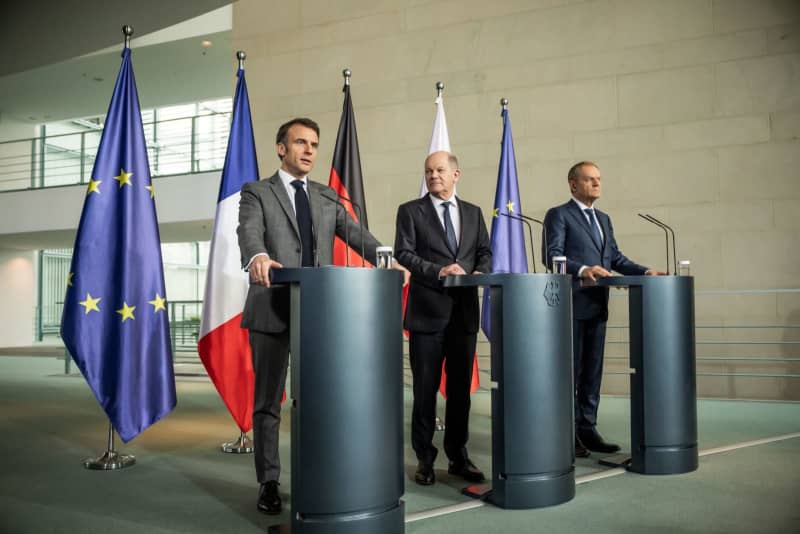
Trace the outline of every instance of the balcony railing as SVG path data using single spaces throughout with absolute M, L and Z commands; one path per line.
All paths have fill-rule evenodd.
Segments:
M 102 131 L 98 129 L 71 133 L 0 142 L 0 191 L 20 190 L 87 183 L 91 175 Z M 221 169 L 224 163 L 230 125 L 230 112 L 220 112 L 209 114 L 144 123 L 144 127 L 151 173 L 152 177 L 204 172 Z

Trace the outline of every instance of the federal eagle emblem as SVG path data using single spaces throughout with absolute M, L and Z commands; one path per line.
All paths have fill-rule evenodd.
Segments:
M 551 307 L 555 307 L 560 304 L 559 289 L 559 281 L 549 281 L 546 285 L 543 294 L 543 296 L 547 304 Z

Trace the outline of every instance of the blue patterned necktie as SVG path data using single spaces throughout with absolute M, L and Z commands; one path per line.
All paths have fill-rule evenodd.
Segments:
M 596 221 L 594 216 L 593 209 L 587 208 L 583 210 L 589 218 L 592 236 L 595 243 L 601 251 L 603 247 L 602 242 L 602 238 Z
M 449 209 L 452 204 L 448 201 L 446 201 L 441 204 L 444 209 L 444 217 L 443 215 L 445 232 L 447 240 L 448 247 L 455 258 L 457 255 L 457 241 L 452 220 L 450 214 Z

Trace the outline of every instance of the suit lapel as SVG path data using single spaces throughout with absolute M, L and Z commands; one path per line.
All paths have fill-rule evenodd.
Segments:
M 431 230 L 432 235 L 437 237 L 443 249 L 449 252 L 449 247 L 447 244 L 447 238 L 442 224 L 431 199 L 430 198 L 430 193 L 420 199 L 421 205 L 420 207 L 424 217 L 427 221 L 427 225 Z
M 268 181 L 268 184 L 279 204 L 284 211 L 288 219 L 299 240 L 300 236 L 299 228 L 297 224 L 296 216 L 286 190 L 280 177 L 276 172 Z
M 574 201 L 570 200 L 567 205 L 569 211 L 578 224 L 586 233 L 589 240 L 595 248 L 602 252 L 602 250 L 598 248 L 594 238 L 587 218 L 578 205 Z
M 603 251 L 604 251 L 608 242 L 609 242 L 610 232 L 609 218 L 606 214 L 595 209 L 595 213 L 600 224 L 602 228 L 603 236 L 602 242 L 603 244 Z
M 315 239 L 317 239 L 316 235 L 318 231 L 319 225 L 322 220 L 322 202 L 326 202 L 318 197 L 321 196 L 315 188 L 313 182 L 308 178 L 307 185 L 307 189 L 308 189 L 312 220 L 312 228 L 315 233 Z M 338 216 L 338 207 L 337 209 L 337 218 Z
M 462 202 L 457 197 L 460 221 L 460 234 L 458 240 L 458 244 L 459 252 L 464 242 L 463 237 L 465 235 L 477 235 L 477 230 L 472 228 L 473 223 L 477 222 L 472 218 L 468 218 Z

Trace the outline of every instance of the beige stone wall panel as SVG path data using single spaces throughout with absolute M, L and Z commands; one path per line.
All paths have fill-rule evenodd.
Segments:
M 800 21 L 800 4 L 795 0 L 713 0 L 713 15 L 714 31 L 720 33 L 780 25 Z
M 800 142 L 796 141 L 757 144 L 744 146 L 717 148 L 719 162 L 720 192 L 722 200 L 783 199 L 800 199 L 800 183 L 796 172 L 800 165 Z
M 620 126 L 630 126 L 675 123 L 710 118 L 714 110 L 714 71 L 709 65 L 679 69 L 658 71 L 649 73 L 625 75 L 618 78 L 619 120 Z
M 710 36 L 692 40 L 669 43 L 664 46 L 664 68 L 673 68 L 683 66 L 695 65 L 761 56 L 767 53 L 767 36 L 765 30 L 754 30 L 727 34 Z
M 763 112 L 786 111 L 800 111 L 800 54 L 786 54 L 738 61 L 724 62 L 716 65 L 716 115 L 737 115 Z
M 767 50 L 769 54 L 796 52 L 800 52 L 800 24 L 792 24 L 782 26 L 767 28 Z

